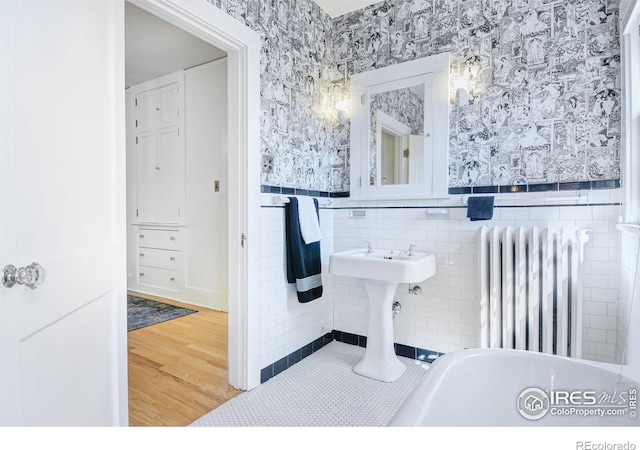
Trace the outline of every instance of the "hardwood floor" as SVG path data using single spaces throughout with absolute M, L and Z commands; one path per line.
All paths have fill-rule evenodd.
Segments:
M 129 426 L 185 426 L 241 392 L 228 385 L 227 358 L 227 313 L 192 306 L 173 301 L 136 293 L 129 293 L 137 296 L 198 310 L 198 313 L 128 332 L 129 410 Z

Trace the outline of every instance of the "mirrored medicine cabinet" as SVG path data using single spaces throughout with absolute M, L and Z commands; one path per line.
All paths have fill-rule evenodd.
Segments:
M 357 199 L 395 199 L 448 198 L 449 89 L 449 53 L 443 53 L 354 75 L 351 78 L 351 176 L 350 197 Z

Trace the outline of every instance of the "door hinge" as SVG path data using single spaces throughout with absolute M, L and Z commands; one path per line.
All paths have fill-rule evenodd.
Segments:
M 361 187 L 362 187 L 362 177 L 359 177 L 358 182 L 358 186 Z
M 410 150 L 409 149 L 405 149 L 404 152 L 404 158 L 409 158 L 410 152 Z
M 138 138 L 136 135 L 136 144 L 138 144 Z
M 135 106 L 139 105 L 138 104 L 138 100 L 139 99 L 135 98 Z
M 243 232 L 241 235 L 241 247 L 244 248 L 245 246 L 245 242 L 247 238 L 245 234 Z
M 366 103 L 366 94 L 362 94 L 361 97 L 361 105 L 365 105 Z
M 135 122 L 135 126 L 137 129 L 138 125 L 138 121 L 136 118 Z
M 140 210 L 136 209 L 136 217 L 140 216 L 139 215 L 139 211 Z

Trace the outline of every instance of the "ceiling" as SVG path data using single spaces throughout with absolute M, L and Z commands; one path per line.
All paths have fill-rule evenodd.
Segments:
M 383 0 L 314 0 L 330 17 L 334 18 L 349 12 L 359 9 L 381 2 Z
M 184 31 L 125 1 L 125 82 L 128 87 L 184 69 L 192 67 L 224 57 L 226 53 L 210 44 Z
M 127 87 L 131 86 L 181 70 L 196 66 L 226 56 L 225 52 L 132 4 L 125 2 L 125 79 Z M 379 2 L 381 0 L 315 0 L 318 5 L 333 18 L 358 9 L 366 7 Z

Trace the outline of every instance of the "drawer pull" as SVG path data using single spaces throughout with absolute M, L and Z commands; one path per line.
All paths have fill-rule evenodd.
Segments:
M 174 282 L 175 280 L 174 276 L 173 278 L 172 276 L 170 279 L 171 282 Z
M 141 239 L 142 239 L 146 236 L 144 234 L 140 234 L 139 237 Z
M 144 253 L 140 253 L 140 255 L 139 255 L 141 258 L 145 256 L 145 254 Z
M 175 241 L 175 237 L 173 236 L 171 236 L 170 239 L 171 241 Z
M 146 274 L 141 272 L 139 275 L 140 277 L 141 275 L 141 277 L 145 275 Z
M 175 261 L 175 257 L 170 257 L 170 261 Z

